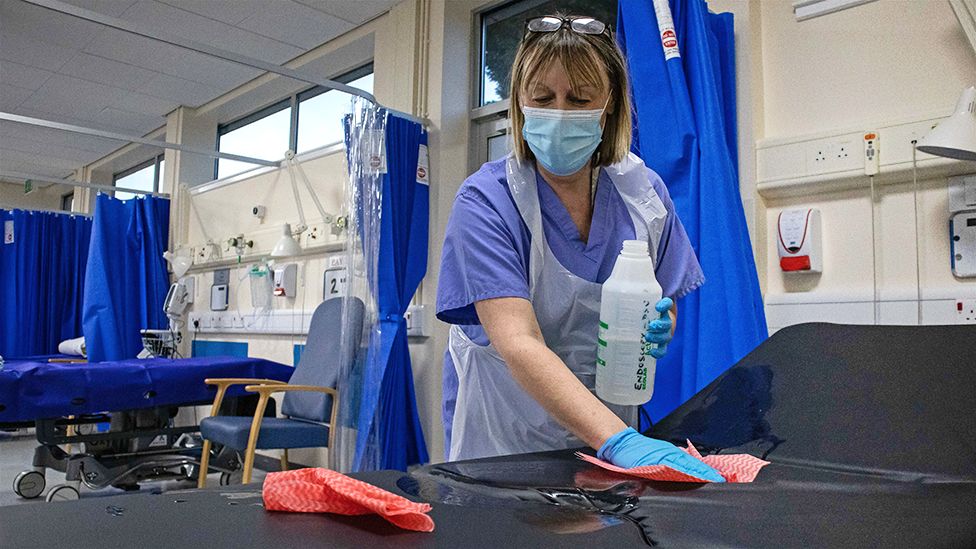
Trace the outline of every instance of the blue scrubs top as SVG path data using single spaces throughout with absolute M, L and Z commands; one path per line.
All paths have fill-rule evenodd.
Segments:
M 509 191 L 504 158 L 484 165 L 464 182 L 457 193 L 446 231 L 440 269 L 436 308 L 438 318 L 447 323 L 460 325 L 473 342 L 487 346 L 488 339 L 478 319 L 474 303 L 481 300 L 503 297 L 518 297 L 529 299 L 529 262 L 531 236 Z M 578 277 L 601 284 L 609 277 L 624 240 L 634 239 L 636 235 L 630 213 L 606 172 L 601 169 L 596 190 L 589 239 L 585 243 L 563 203 L 542 177 L 536 175 L 544 233 L 552 253 L 563 266 Z M 648 191 L 657 193 L 668 213 L 655 260 L 655 273 L 664 295 L 677 299 L 699 287 L 704 281 L 704 276 L 684 228 L 676 215 L 668 191 L 658 175 L 651 170 Z M 457 395 L 458 378 L 449 352 L 445 352 L 443 380 L 443 417 L 446 435 L 446 448 L 450 448 L 450 435 Z

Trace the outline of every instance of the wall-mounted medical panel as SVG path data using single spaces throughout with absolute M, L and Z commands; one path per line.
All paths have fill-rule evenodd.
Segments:
M 759 140 L 756 145 L 757 187 L 759 193 L 767 198 L 813 194 L 868 186 L 868 163 L 879 162 L 875 183 L 886 184 L 909 182 L 912 178 L 913 143 L 928 133 L 943 117 L 924 117 L 881 124 L 867 124 L 860 128 L 847 128 L 832 132 Z M 972 171 L 971 164 L 917 152 L 916 157 L 920 177 L 939 177 L 963 174 Z M 877 134 L 877 142 L 881 145 L 870 158 L 865 155 L 864 136 L 867 131 Z
M 976 210 L 972 211 L 965 211 L 954 214 L 950 219 L 950 244 L 951 266 L 954 276 L 961 278 L 969 278 L 976 277 Z

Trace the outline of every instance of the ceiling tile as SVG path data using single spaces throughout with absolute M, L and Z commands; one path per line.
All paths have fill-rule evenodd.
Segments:
M 222 91 L 219 89 L 165 74 L 158 73 L 152 79 L 137 91 L 151 96 L 174 101 L 179 104 L 196 107 L 221 95 Z
M 166 119 L 162 116 L 150 116 L 145 114 L 132 112 L 111 107 L 107 107 L 100 114 L 96 121 L 100 124 L 118 127 L 132 128 L 132 134 L 143 135 L 166 124 Z
M 33 35 L 23 33 L 18 30 L 10 30 L 4 21 L 3 35 L 0 44 L 0 59 L 11 61 L 51 71 L 57 71 L 74 56 L 76 50 L 42 42 Z
M 121 110 L 137 113 L 149 114 L 163 117 L 180 106 L 179 102 L 169 99 L 155 97 L 134 91 L 127 93 L 117 102 L 113 106 Z
M 70 170 L 75 169 L 79 164 L 77 160 L 55 157 L 55 151 L 46 151 L 26 152 L 8 149 L 0 148 L 0 169 L 8 169 L 2 164 L 7 161 L 18 162 L 28 165 L 36 166 L 34 173 L 38 175 L 44 175 L 39 171 L 42 169 L 53 170 L 51 169 Z
M 141 0 L 123 14 L 122 19 L 158 28 L 166 29 L 172 34 L 267 61 L 280 63 L 295 57 L 303 52 L 299 48 L 249 32 L 239 28 L 194 14 L 154 0 Z
M 94 155 L 99 154 L 95 152 L 72 148 L 61 145 L 55 146 L 49 143 L 35 141 L 23 138 L 13 140 L 4 139 L 0 144 L 0 148 L 11 151 L 15 151 L 37 155 L 42 159 L 52 155 L 64 160 L 69 160 L 77 164 L 81 164 L 90 161 Z
M 316 10 L 289 0 L 266 3 L 260 11 L 239 23 L 239 27 L 306 49 L 314 48 L 353 28 L 353 24 L 334 16 Z
M 85 80 L 102 83 L 117 88 L 136 90 L 143 86 L 159 73 L 121 62 L 81 52 L 69 63 L 64 66 L 59 73 L 74 76 Z
M 85 120 L 93 120 L 106 107 L 120 100 L 127 91 L 61 74 L 55 74 L 42 89 L 34 93 L 29 102 L 29 108 L 42 112 L 60 116 L 66 115 Z
M 327 14 L 333 15 L 355 24 L 359 24 L 379 14 L 389 10 L 399 0 L 296 0 L 297 2 Z
M 104 27 L 100 25 L 72 16 L 16 0 L 7 0 L 0 3 L 0 18 L 5 28 L 15 28 L 17 32 L 28 36 L 37 41 L 67 48 L 76 49 L 84 46 Z
M 28 163 L 17 161 L 9 161 L 3 158 L 2 154 L 0 154 L 0 170 L 9 171 L 14 171 L 43 177 L 64 178 L 73 175 L 73 170 L 47 167 L 37 164 L 36 161 Z M 23 181 L 18 181 L 13 184 L 20 186 L 23 190 Z M 37 183 L 37 187 L 42 187 L 48 184 Z
M 4 83 L 0 83 L 0 110 L 9 112 L 16 109 L 35 92 L 32 90 L 11 85 Z
M 209 84 L 226 89 L 230 89 L 259 75 L 260 71 L 173 46 L 154 41 L 116 30 L 109 30 L 101 35 L 87 47 L 85 51 L 94 55 L 115 60 L 200 83 Z
M 134 4 L 137 0 L 60 0 L 66 3 L 70 4 L 106 15 L 117 17 L 123 13 L 127 8 Z
M 158 0 L 165 4 L 209 18 L 229 24 L 234 25 L 256 13 L 265 5 L 269 4 L 268 0 Z
M 61 146 L 93 152 L 99 152 L 108 149 L 110 150 L 119 146 L 119 141 L 101 138 L 60 130 L 5 121 L 0 121 L 0 147 L 10 139 L 22 138 L 52 146 Z
M 0 82 L 11 85 L 33 90 L 39 89 L 54 73 L 52 72 L 10 61 L 2 60 L 0 63 Z

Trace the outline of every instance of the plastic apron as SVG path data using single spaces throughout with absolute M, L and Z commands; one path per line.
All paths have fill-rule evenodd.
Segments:
M 507 365 L 492 345 L 483 346 L 473 343 L 456 324 L 450 329 L 449 348 L 458 376 L 459 384 L 449 458 L 454 460 L 579 447 L 585 445 L 556 421 L 541 405 L 525 392 L 509 372 Z M 534 166 L 521 164 L 510 154 L 506 165 L 509 189 L 531 236 L 529 285 L 531 302 L 546 344 L 591 392 L 595 389 L 596 355 L 602 285 L 578 277 L 562 266 L 550 250 L 544 234 Z M 667 214 L 666 208 L 651 186 L 649 171 L 641 159 L 631 154 L 623 161 L 605 168 L 612 182 L 625 203 L 634 225 L 637 238 L 649 241 L 651 257 L 655 259 Z M 627 424 L 636 426 L 637 406 L 607 406 Z

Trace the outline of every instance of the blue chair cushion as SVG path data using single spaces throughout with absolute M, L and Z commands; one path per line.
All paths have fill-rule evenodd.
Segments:
M 261 449 L 279 449 L 317 447 L 328 447 L 329 426 L 321 424 L 284 418 L 264 418 L 261 427 L 256 448 Z M 205 418 L 200 424 L 200 432 L 205 439 L 239 450 L 246 449 L 253 417 L 240 416 L 217 416 Z

